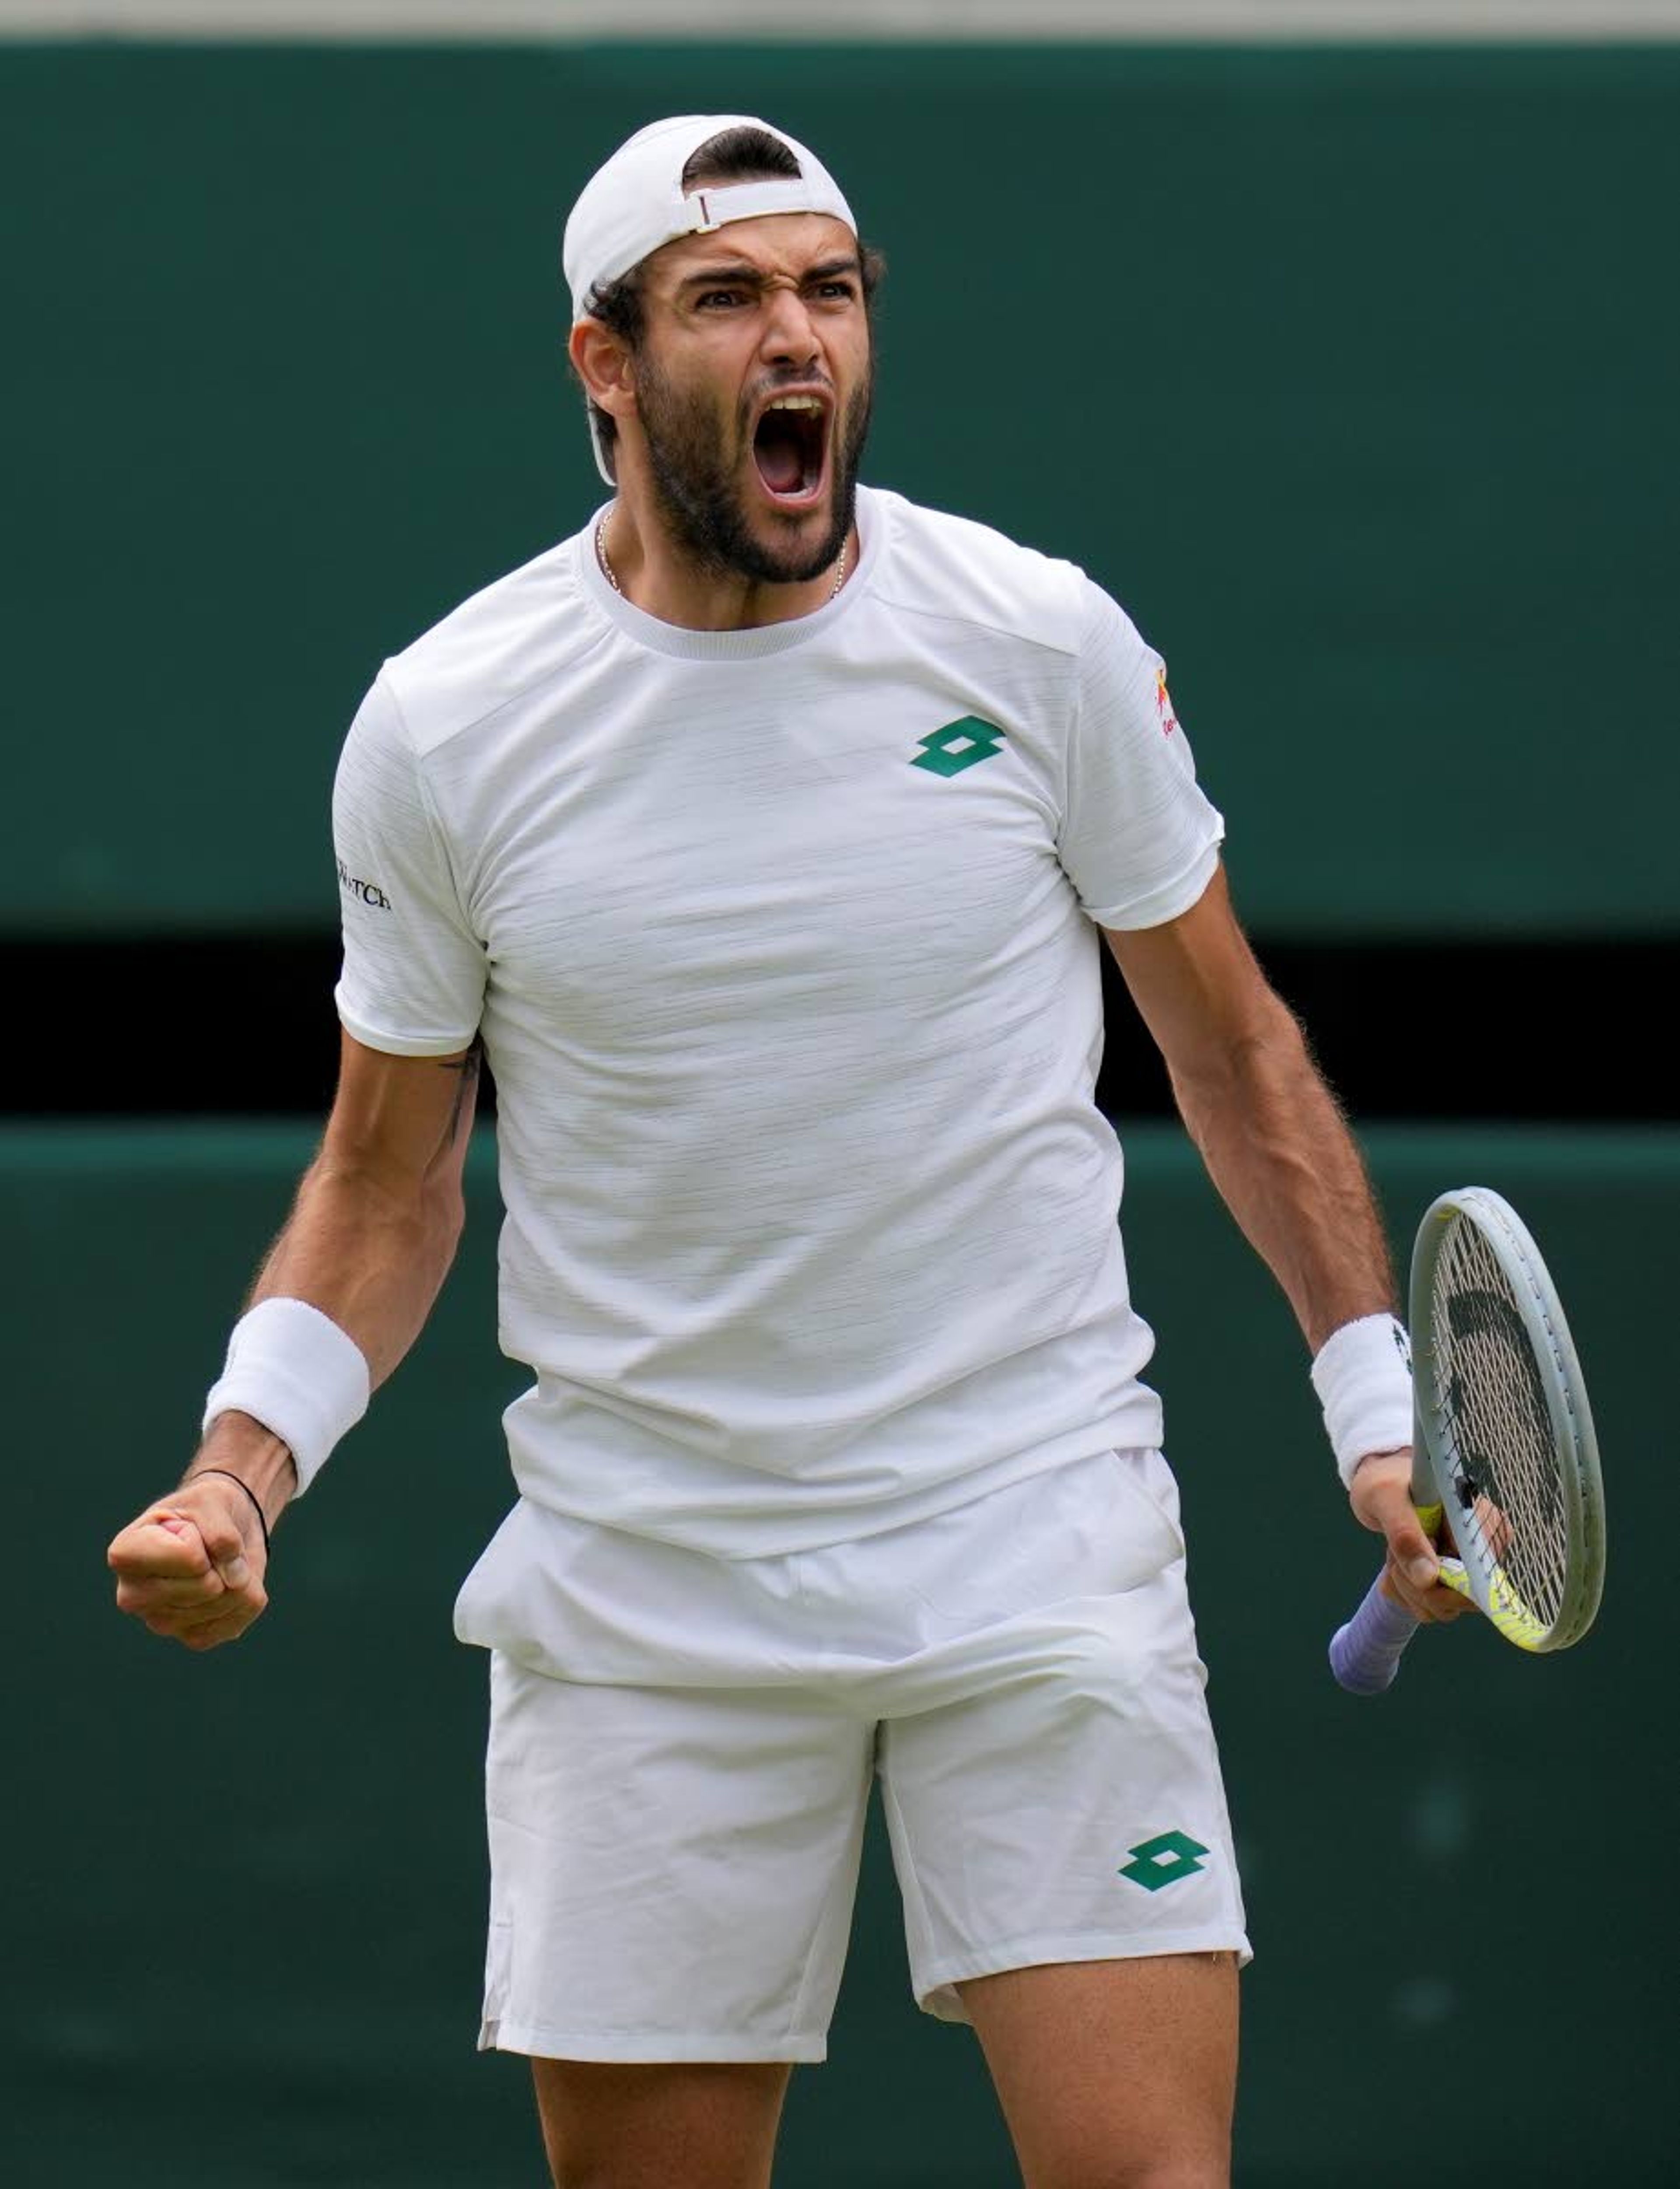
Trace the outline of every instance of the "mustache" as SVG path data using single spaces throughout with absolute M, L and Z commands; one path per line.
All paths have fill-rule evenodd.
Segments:
M 743 421 L 750 419 L 766 400 L 791 387 L 806 393 L 814 390 L 825 397 L 835 416 L 840 414 L 842 407 L 837 389 L 826 374 L 787 369 L 762 378 L 744 394 L 739 413 Z

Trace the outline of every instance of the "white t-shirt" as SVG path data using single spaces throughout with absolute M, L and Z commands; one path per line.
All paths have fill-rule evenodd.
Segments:
M 404 1056 L 448 1054 L 482 1032 L 499 1099 L 501 1343 L 535 1378 L 505 1421 L 518 1490 L 540 1508 L 728 1558 L 794 1553 L 904 1524 L 1093 1451 L 1160 1442 L 1159 1401 L 1140 1380 L 1153 1338 L 1131 1306 L 1118 1228 L 1122 1151 L 1093 1099 L 1102 1039 L 1098 927 L 1144 929 L 1189 909 L 1213 877 L 1222 831 L 1169 706 L 1160 660 L 1110 598 L 1076 568 L 886 492 L 859 489 L 860 562 L 837 599 L 804 618 L 744 632 L 697 633 L 653 619 L 610 589 L 585 530 L 478 593 L 383 667 L 348 736 L 334 798 L 346 950 L 338 1010 L 358 1041 Z

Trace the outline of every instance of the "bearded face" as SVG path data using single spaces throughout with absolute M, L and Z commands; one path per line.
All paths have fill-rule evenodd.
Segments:
M 651 483 L 672 541 L 709 570 L 773 585 L 807 582 L 834 563 L 853 523 L 856 482 L 871 416 L 874 370 L 868 362 L 842 408 L 826 376 L 786 370 L 763 376 L 733 402 L 702 376 L 679 376 L 660 363 L 649 342 L 637 358 L 637 416 L 646 445 Z

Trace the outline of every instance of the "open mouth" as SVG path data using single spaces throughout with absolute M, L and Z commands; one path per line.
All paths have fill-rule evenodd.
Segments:
M 761 483 L 771 501 L 782 508 L 811 506 L 820 497 L 825 478 L 829 410 L 823 397 L 809 393 L 784 393 L 772 398 L 759 417 L 752 444 L 754 460 Z

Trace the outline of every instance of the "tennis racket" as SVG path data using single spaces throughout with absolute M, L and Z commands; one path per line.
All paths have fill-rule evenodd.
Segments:
M 1507 1640 L 1530 1652 L 1553 1652 L 1577 1642 L 1590 1628 L 1600 1603 L 1605 1562 L 1604 1506 L 1597 1445 L 1581 1369 L 1558 1297 L 1536 1243 L 1506 1201 L 1486 1187 L 1468 1187 L 1443 1194 L 1426 1211 L 1413 1245 L 1409 1296 L 1415 1413 L 1413 1496 L 1426 1534 L 1451 1538 L 1440 1561 L 1442 1582 L 1470 1598 Z M 1343 1689 L 1364 1695 L 1386 1690 L 1420 1621 L 1380 1588 L 1380 1579 L 1329 1645 L 1332 1670 Z

